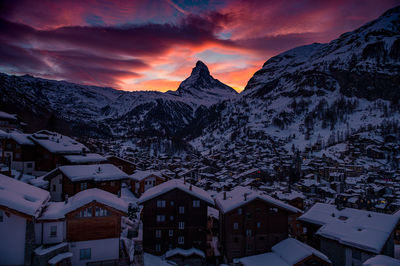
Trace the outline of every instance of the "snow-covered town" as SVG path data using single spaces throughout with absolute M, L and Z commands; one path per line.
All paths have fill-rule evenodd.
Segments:
M 342 1 L 261 1 L 250 0 L 188 1 L 173 0 L 153 1 L 34 1 L 17 0 L 1 2 L 0 23 L 0 266 L 215 266 L 400 266 L 400 7 L 394 0 Z

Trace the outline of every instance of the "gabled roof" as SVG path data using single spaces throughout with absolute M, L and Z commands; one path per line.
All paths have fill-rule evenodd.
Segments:
M 204 201 L 210 204 L 210 205 L 214 205 L 214 201 L 208 193 L 202 189 L 192 185 L 188 183 L 185 184 L 182 180 L 177 179 L 173 179 L 168 181 L 149 189 L 143 193 L 139 199 L 139 203 L 141 204 L 147 201 L 166 193 L 175 189 L 178 189 Z
M 396 226 L 399 220 L 398 216 L 350 208 L 345 208 L 341 210 L 338 210 L 335 205 L 316 203 L 313 207 L 300 217 L 299 216 L 298 220 L 322 226 L 321 227 L 316 234 L 329 239 L 335 240 L 344 245 L 350 246 L 378 254 L 382 249 L 390 235 Z
M 61 172 L 72 181 L 93 180 L 97 182 L 115 180 L 125 179 L 129 177 L 127 174 L 122 171 L 117 167 L 111 164 L 97 164 L 93 165 L 73 165 L 61 166 L 57 169 Z
M 14 179 L 10 177 L 0 174 L 0 205 L 30 216 L 38 217 L 43 207 L 49 199 L 50 195 L 48 191 L 38 188 L 20 181 Z
M 84 163 L 98 163 L 107 161 L 107 159 L 99 154 L 93 153 L 84 153 L 86 154 L 67 155 L 62 156 L 68 161 L 71 163 L 77 163 L 75 164 Z
M 283 202 L 272 197 L 260 191 L 251 190 L 250 188 L 241 186 L 237 186 L 232 190 L 228 192 L 222 192 L 218 194 L 215 199 L 216 203 L 219 208 L 223 213 L 227 213 L 254 200 L 258 199 L 284 210 L 295 213 L 301 213 L 303 212 L 299 209 Z M 224 193 L 226 193 L 226 199 L 224 199 Z
M 90 150 L 87 147 L 73 139 L 55 132 L 51 132 L 46 130 L 42 130 L 31 135 L 30 138 L 31 140 L 50 152 L 57 154 L 79 154 L 85 151 Z
M 51 202 L 47 207 L 39 219 L 42 220 L 48 220 L 61 219 L 65 218 L 65 215 L 83 206 L 95 201 L 118 210 L 126 213 L 128 210 L 128 203 L 123 200 L 116 195 L 106 191 L 99 189 L 93 188 L 95 189 L 88 189 L 80 192 L 69 198 L 67 203 L 63 202 Z
M 34 146 L 35 144 L 29 138 L 30 135 L 29 134 L 25 134 L 17 132 L 12 132 L 8 134 L 9 138 L 13 140 L 19 144 L 21 145 L 25 145 Z
M 144 171 L 138 170 L 136 172 L 131 175 L 130 174 L 130 178 L 136 181 L 140 181 L 152 175 L 158 176 L 159 177 L 163 179 L 161 172 L 148 171 Z
M 11 114 L 1 111 L 0 112 L 0 118 L 10 120 L 16 120 L 18 119 L 16 114 Z

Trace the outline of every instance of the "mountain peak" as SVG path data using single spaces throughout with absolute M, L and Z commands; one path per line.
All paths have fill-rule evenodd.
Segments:
M 196 65 L 192 70 L 191 76 L 210 76 L 210 73 L 208 68 L 201 60 L 197 61 Z

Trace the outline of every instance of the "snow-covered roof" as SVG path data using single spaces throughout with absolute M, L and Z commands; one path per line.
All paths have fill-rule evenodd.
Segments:
M 378 255 L 366 260 L 363 264 L 363 266 L 400 266 L 400 260 L 384 255 Z
M 302 211 L 297 208 L 283 202 L 279 200 L 275 199 L 268 195 L 263 192 L 259 191 L 251 190 L 250 188 L 241 186 L 237 186 L 232 190 L 228 192 L 222 192 L 216 195 L 215 200 L 216 198 L 216 203 L 220 210 L 224 213 L 226 213 L 230 211 L 248 203 L 253 200 L 258 199 L 266 202 L 272 205 L 285 210 L 296 213 L 302 213 Z M 224 193 L 226 193 L 226 199 L 224 199 Z M 246 194 L 246 199 L 244 198 Z
M 0 174 L 0 205 L 4 206 L 17 211 L 34 217 L 38 217 L 44 204 L 49 200 L 50 196 L 49 192 L 47 191 L 33 186 L 4 175 Z
M 76 164 L 83 163 L 98 163 L 107 161 L 107 159 L 99 154 L 93 153 L 86 153 L 88 154 L 69 155 L 64 155 L 64 158 L 68 161 L 72 163 L 78 163 Z
M 387 214 L 368 211 L 349 208 L 338 210 L 335 205 L 316 203 L 311 209 L 301 216 L 298 220 L 323 226 L 315 233 L 321 236 L 335 240 L 342 244 L 354 247 L 374 253 L 379 253 L 397 224 L 399 217 Z
M 245 266 L 255 266 L 274 265 L 281 266 L 294 265 L 307 258 L 313 255 L 329 263 L 331 262 L 328 257 L 319 251 L 295 239 L 291 238 L 288 238 L 275 245 L 271 248 L 272 252 L 265 253 L 253 256 L 245 257 L 239 259 L 238 261 Z
M 324 254 L 310 246 L 307 245 L 295 239 L 291 238 L 287 238 L 272 247 L 271 249 L 274 253 L 278 255 L 291 265 L 293 265 L 299 262 L 308 257 L 313 255 L 327 262 L 330 262 L 329 258 Z
M 65 154 L 78 154 L 85 150 L 88 151 L 88 148 L 82 144 L 69 137 L 57 133 L 43 130 L 31 135 L 30 137 L 33 141 L 47 150 L 52 153 Z
M 186 257 L 190 257 L 188 256 L 196 255 L 205 258 L 205 256 L 204 252 L 198 249 L 194 248 L 186 249 L 176 248 L 171 250 L 170 250 L 165 253 L 165 257 L 168 258 L 176 255 L 180 255 Z
M 130 178 L 136 181 L 140 181 L 146 178 L 151 175 L 154 175 L 164 179 L 162 176 L 161 172 L 148 171 L 144 171 L 138 170 L 136 172 L 131 175 L 130 174 Z
M 31 146 L 36 145 L 27 137 L 31 136 L 29 134 L 25 134 L 17 132 L 13 132 L 9 133 L 9 138 L 13 139 L 16 142 L 21 145 L 29 145 Z
M 244 266 L 262 266 L 266 265 L 283 266 L 292 266 L 289 264 L 276 254 L 271 252 L 268 253 L 265 253 L 257 255 L 245 257 L 238 259 L 239 262 Z
M 4 119 L 13 120 L 17 120 L 17 115 L 15 114 L 11 114 L 1 111 L 0 112 L 0 118 Z
M 158 196 L 168 192 L 174 189 L 178 189 L 185 192 L 190 194 L 210 204 L 210 205 L 214 205 L 214 201 L 208 193 L 202 189 L 187 183 L 185 185 L 184 181 L 177 179 L 173 179 L 168 181 L 149 189 L 143 193 L 139 199 L 139 203 L 143 203 Z
M 58 169 L 66 176 L 72 181 L 90 180 L 99 181 L 118 180 L 128 178 L 129 176 L 117 167 L 111 164 L 96 164 L 94 165 L 76 165 L 60 166 Z
M 39 219 L 42 220 L 46 220 L 61 219 L 65 217 L 65 215 L 85 205 L 94 201 L 98 202 L 123 212 L 128 212 L 128 203 L 123 200 L 116 195 L 106 191 L 97 188 L 93 188 L 82 191 L 69 198 L 67 203 L 63 202 L 50 202 Z

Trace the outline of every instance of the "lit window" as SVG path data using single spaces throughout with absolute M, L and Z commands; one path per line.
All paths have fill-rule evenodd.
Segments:
M 179 212 L 180 214 L 184 214 L 185 210 L 184 206 L 180 206 L 179 208 Z
M 184 244 L 184 238 L 185 237 L 182 236 L 178 237 L 178 244 Z
M 156 238 L 161 238 L 161 230 L 155 230 Z
M 91 259 L 91 249 L 89 248 L 85 249 L 80 249 L 80 260 L 86 260 Z
M 193 200 L 193 207 L 200 207 L 200 200 Z
M 160 208 L 165 208 L 166 206 L 166 201 L 164 200 L 157 200 L 157 207 Z
M 238 230 L 238 223 L 236 221 L 234 224 L 234 230 Z
M 50 226 L 50 237 L 56 237 L 57 235 L 57 226 Z
M 183 230 L 184 228 L 184 222 L 179 222 L 178 225 L 178 229 Z

